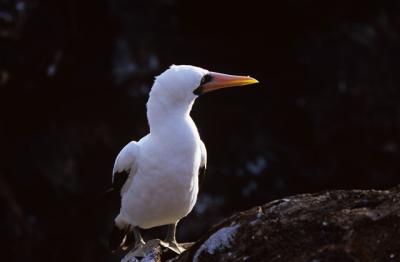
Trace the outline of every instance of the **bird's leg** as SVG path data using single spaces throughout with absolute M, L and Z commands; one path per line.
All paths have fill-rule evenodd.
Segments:
M 146 244 L 145 243 L 141 235 L 140 230 L 139 228 L 135 226 L 136 227 L 130 227 L 130 232 L 126 235 L 122 248 L 124 250 L 128 249 L 130 245 L 131 246 L 133 243 L 133 249 L 137 249 L 142 247 Z
M 112 231 L 109 238 L 109 243 L 110 249 L 114 252 L 118 250 L 120 248 L 125 244 L 126 236 L 129 230 L 129 228 L 127 227 L 118 228 L 120 227 L 116 225 L 118 224 L 114 224 Z
M 179 244 L 177 243 L 176 238 L 176 231 L 177 221 L 176 223 L 168 225 L 168 228 L 167 235 L 164 241 L 161 241 L 161 245 L 162 245 L 170 249 L 179 254 L 185 251 L 186 249 L 187 248 L 191 246 L 191 243 Z
M 171 243 L 176 242 L 176 229 L 177 223 L 172 224 L 168 225 L 167 234 L 167 235 L 164 241 L 168 243 Z
M 133 229 L 133 232 L 135 240 L 134 245 L 135 243 L 135 247 L 142 246 L 145 244 L 145 243 L 141 235 L 140 230 L 139 228 L 135 226 Z
M 149 253 L 151 252 L 154 247 L 158 246 L 159 242 L 155 243 L 152 243 L 155 241 L 149 241 L 146 243 L 143 239 L 141 235 L 139 227 L 135 226 L 132 230 L 134 237 L 134 246 L 129 254 L 134 257 L 144 257 Z

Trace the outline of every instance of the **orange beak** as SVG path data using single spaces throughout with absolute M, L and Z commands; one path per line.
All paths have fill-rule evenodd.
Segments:
M 206 83 L 201 86 L 201 93 L 206 93 L 212 91 L 213 91 L 224 88 L 238 86 L 248 85 L 256 83 L 260 83 L 255 79 L 249 76 L 241 76 L 231 75 L 213 72 L 209 72 L 208 74 L 210 77 L 210 81 Z

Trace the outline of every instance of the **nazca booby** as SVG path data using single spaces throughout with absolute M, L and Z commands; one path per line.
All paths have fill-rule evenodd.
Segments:
M 114 226 L 110 238 L 110 247 L 115 250 L 124 246 L 124 242 L 131 233 L 135 238 L 134 243 L 137 250 L 144 250 L 146 245 L 140 234 L 139 228 L 146 229 L 158 226 L 168 225 L 168 231 L 166 239 L 158 243 L 179 253 L 185 250 L 184 244 L 178 244 L 175 237 L 176 227 L 178 221 L 190 213 L 196 202 L 199 186 L 199 177 L 204 175 L 207 160 L 206 149 L 200 137 L 195 124 L 190 116 L 190 111 L 195 100 L 199 95 L 222 88 L 259 83 L 256 79 L 246 76 L 240 76 L 228 75 L 209 71 L 198 67 L 187 65 L 173 65 L 156 78 L 151 90 L 147 104 L 147 116 L 150 129 L 150 133 L 137 142 L 133 141 L 129 143 L 121 150 L 116 159 L 113 170 L 113 191 L 119 195 L 121 200 L 120 212 L 114 221 Z

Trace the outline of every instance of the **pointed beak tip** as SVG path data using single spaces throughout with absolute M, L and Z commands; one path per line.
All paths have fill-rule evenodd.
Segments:
M 252 77 L 248 76 L 247 76 L 249 80 L 248 84 L 256 84 L 260 82 L 256 79 Z
M 252 78 L 254 81 L 254 83 L 260 83 L 257 79 L 253 78 Z

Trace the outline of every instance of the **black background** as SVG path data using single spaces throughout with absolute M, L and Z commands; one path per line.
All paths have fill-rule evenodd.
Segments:
M 47 1 L 0 0 L 0 238 L 2 249 L 1 257 L 9 261 L 117 261 L 120 254 L 112 255 L 107 248 L 107 237 L 115 212 L 102 194 L 110 186 L 113 161 L 120 149 L 131 140 L 137 140 L 148 132 L 145 110 L 148 92 L 154 77 L 172 64 L 190 64 L 225 73 L 251 75 L 260 81 L 259 85 L 224 90 L 200 97 L 195 104 L 192 114 L 208 150 L 208 174 L 195 210 L 178 227 L 178 241 L 193 241 L 212 225 L 232 213 L 287 195 L 333 189 L 367 188 L 384 189 L 399 184 L 400 73 L 400 1 L 343 1 L 291 0 L 275 1 L 208 1 L 159 0 L 135 1 L 131 0 Z M 153 230 L 147 237 L 158 236 L 159 232 Z

